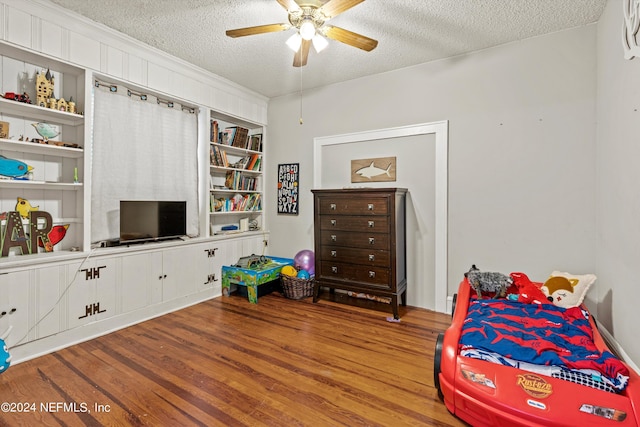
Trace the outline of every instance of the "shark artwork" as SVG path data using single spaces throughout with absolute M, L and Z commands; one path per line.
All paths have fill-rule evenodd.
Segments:
M 351 161 L 351 182 L 373 182 L 396 181 L 396 157 L 385 157 L 383 158 L 374 158 L 354 160 Z M 381 167 L 375 165 L 385 165 Z
M 380 175 L 385 174 L 390 178 L 390 174 L 389 172 L 391 168 L 392 164 L 389 164 L 386 169 L 382 169 L 375 166 L 373 160 L 370 165 L 366 167 L 359 169 L 355 173 L 359 175 L 370 179 Z

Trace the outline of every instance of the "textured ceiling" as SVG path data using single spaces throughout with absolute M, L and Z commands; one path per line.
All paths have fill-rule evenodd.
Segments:
M 299 91 L 301 87 L 307 89 L 409 66 L 595 22 L 599 19 L 607 0 L 367 0 L 329 21 L 333 25 L 379 40 L 378 47 L 369 53 L 330 39 L 328 49 L 318 54 L 311 48 L 307 67 L 293 68 L 293 53 L 284 43 L 294 30 L 236 38 L 226 37 L 225 30 L 274 23 L 287 23 L 287 12 L 274 0 L 50 0 L 56 4 L 96 21 L 266 96 L 274 97 Z

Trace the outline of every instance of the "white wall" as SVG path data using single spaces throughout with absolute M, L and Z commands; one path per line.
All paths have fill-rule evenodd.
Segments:
M 275 215 L 275 207 L 270 208 L 271 253 L 287 256 L 300 249 L 313 247 L 313 209 L 311 189 L 313 174 L 312 144 L 315 137 L 444 120 L 449 120 L 449 251 L 448 284 L 450 293 L 454 293 L 465 271 L 474 263 L 483 269 L 503 272 L 522 271 L 535 280 L 544 281 L 552 270 L 562 270 L 577 273 L 595 272 L 595 155 L 596 25 L 591 25 L 456 57 L 307 91 L 302 97 L 303 125 L 299 124 L 300 94 L 271 99 L 268 113 L 270 146 L 266 149 L 272 166 L 266 172 L 267 197 L 275 198 L 275 163 L 299 162 L 301 169 L 300 213 L 298 217 Z M 412 305 L 433 308 L 426 295 Z
M 598 221 L 596 247 L 598 280 L 595 287 L 598 304 L 597 317 L 614 336 L 635 363 L 640 365 L 640 342 L 638 338 L 638 302 L 640 298 L 640 281 L 637 268 L 640 254 L 640 169 L 637 164 L 640 157 L 640 58 L 624 60 L 622 44 L 623 13 L 622 0 L 612 0 L 608 4 L 598 24 L 597 50 L 598 60 L 597 85 L 597 117 L 598 121 L 597 140 L 597 215 Z

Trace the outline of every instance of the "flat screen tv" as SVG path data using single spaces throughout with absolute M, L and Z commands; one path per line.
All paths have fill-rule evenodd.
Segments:
M 186 235 L 186 201 L 161 201 L 139 200 L 120 200 L 120 244 L 160 240 L 176 238 Z

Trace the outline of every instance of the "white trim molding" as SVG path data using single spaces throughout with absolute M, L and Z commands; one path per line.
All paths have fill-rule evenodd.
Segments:
M 448 257 L 448 246 L 447 242 L 448 228 L 448 120 L 436 122 L 419 124 L 338 135 L 314 138 L 314 188 L 321 188 L 322 176 L 322 148 L 331 145 L 404 137 L 424 135 L 435 135 L 435 292 L 434 297 L 435 305 L 434 310 L 445 313 L 447 309 Z

